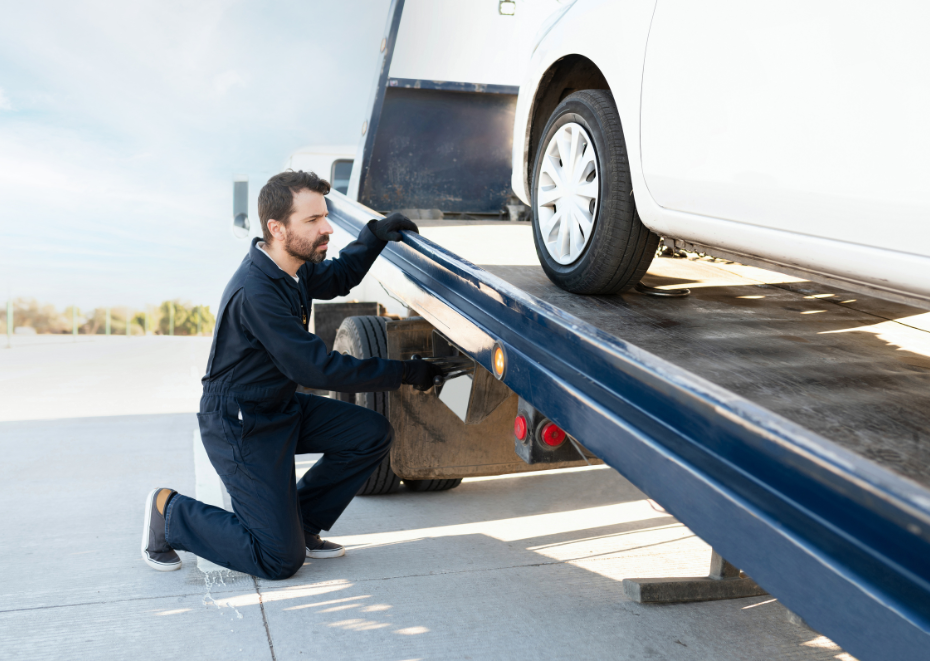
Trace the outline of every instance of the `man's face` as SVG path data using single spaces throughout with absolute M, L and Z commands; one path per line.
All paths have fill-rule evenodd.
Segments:
M 319 263 L 325 260 L 329 237 L 333 230 L 327 219 L 328 211 L 323 194 L 303 189 L 294 195 L 294 209 L 286 227 L 281 226 L 284 231 L 283 249 L 293 257 L 306 262 Z

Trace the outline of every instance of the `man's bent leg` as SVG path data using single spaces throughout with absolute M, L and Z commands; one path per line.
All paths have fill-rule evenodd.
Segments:
M 199 415 L 202 440 L 212 463 L 221 477 L 231 497 L 234 513 L 179 495 L 174 496 L 168 504 L 166 530 L 168 542 L 172 548 L 190 551 L 221 566 L 269 579 L 282 579 L 291 576 L 302 566 L 305 555 L 304 538 L 298 509 L 293 459 L 298 434 L 279 427 L 269 429 L 267 434 L 257 427 L 251 428 L 249 448 L 244 457 L 238 420 L 238 406 L 235 400 L 223 397 L 204 398 L 201 410 L 215 410 Z
M 297 454 L 320 453 L 324 455 L 304 476 L 297 485 L 298 494 L 304 529 L 312 534 L 322 530 L 329 530 L 388 452 L 393 440 L 393 429 L 385 417 L 371 410 L 341 401 L 310 395 L 297 394 L 302 410 L 301 432 L 296 450 Z
M 278 578 L 282 568 L 258 562 L 253 549 L 257 541 L 235 514 L 214 506 L 206 504 L 178 493 L 169 504 L 165 537 L 172 548 L 191 552 L 220 566 L 265 578 Z

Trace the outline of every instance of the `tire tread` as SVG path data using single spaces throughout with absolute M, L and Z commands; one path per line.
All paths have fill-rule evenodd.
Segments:
M 347 317 L 340 326 L 333 348 L 358 358 L 387 357 L 386 318 L 374 316 Z M 389 454 L 376 469 L 359 490 L 358 495 L 382 495 L 396 492 L 400 488 L 401 479 L 392 471 Z M 331 396 L 375 411 L 387 417 L 387 392 L 353 394 L 332 392 Z
M 406 480 L 403 480 L 404 484 L 411 490 L 417 492 L 424 492 L 445 491 L 455 488 L 461 484 L 463 478 L 451 478 L 449 479 Z

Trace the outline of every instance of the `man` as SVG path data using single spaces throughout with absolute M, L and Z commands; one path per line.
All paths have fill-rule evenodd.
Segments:
M 186 550 L 226 568 L 270 579 L 290 578 L 302 565 L 305 557 L 328 558 L 344 555 L 343 547 L 320 538 L 321 529 L 328 531 L 389 450 L 394 432 L 386 418 L 368 409 L 322 397 L 296 393 L 297 384 L 344 392 L 394 391 L 404 382 L 426 391 L 440 371 L 425 361 L 400 361 L 372 358 L 363 360 L 327 351 L 324 342 L 307 330 L 312 298 L 328 299 L 347 294 L 362 279 L 388 241 L 400 241 L 402 230 L 419 231 L 414 223 L 398 213 L 369 223 L 337 259 L 324 261 L 331 232 L 325 199 L 331 184 L 311 173 L 289 171 L 273 176 L 260 192 L 258 205 L 264 240 L 254 239 L 248 253 L 222 294 L 198 417 L 204 448 L 230 494 L 233 512 L 213 507 L 166 488 L 152 490 L 146 501 L 142 547 L 143 561 L 162 572 L 180 568 L 181 561 L 175 550 Z M 294 454 L 323 453 L 323 457 L 295 484 Z

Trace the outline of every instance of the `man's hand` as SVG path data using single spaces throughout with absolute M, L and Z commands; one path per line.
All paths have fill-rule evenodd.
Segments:
M 424 392 L 430 389 L 434 384 L 435 377 L 442 376 L 442 371 L 440 367 L 429 362 L 420 359 L 404 360 L 404 370 L 401 383 L 413 385 L 416 389 Z
M 407 230 L 418 233 L 418 228 L 415 223 L 405 216 L 396 212 L 380 220 L 373 220 L 369 221 L 368 226 L 376 237 L 384 241 L 400 241 L 402 237 L 400 230 Z

